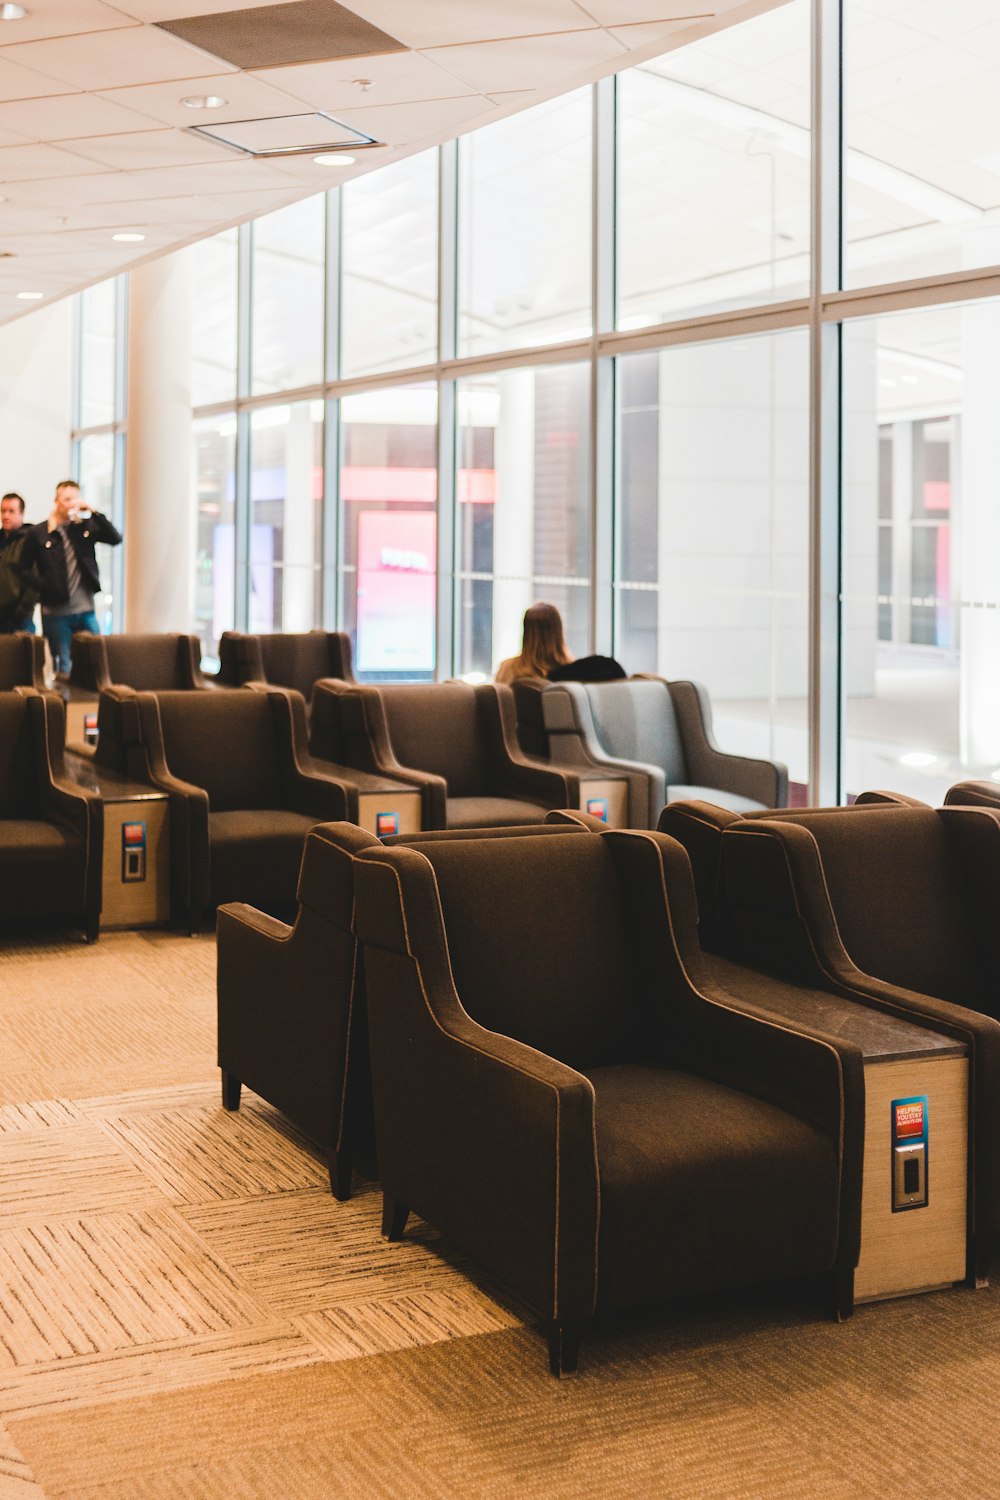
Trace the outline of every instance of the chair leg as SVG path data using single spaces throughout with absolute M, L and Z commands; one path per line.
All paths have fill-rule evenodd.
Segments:
M 402 1237 L 409 1214 L 408 1206 L 395 1200 L 388 1193 L 383 1193 L 382 1236 L 390 1241 L 399 1241 Z
M 345 1147 L 338 1151 L 330 1151 L 328 1158 L 328 1162 L 332 1194 L 339 1201 L 349 1201 L 352 1193 L 352 1163 L 350 1150 Z
M 557 1320 L 548 1325 L 549 1362 L 551 1373 L 558 1378 L 575 1374 L 577 1370 L 580 1344 L 580 1326 L 578 1322 Z
M 85 942 L 89 945 L 96 943 L 99 937 L 100 931 L 100 914 L 93 916 L 87 916 L 85 923 L 84 932 Z
M 223 1106 L 226 1110 L 234 1112 L 240 1108 L 241 1088 L 241 1080 L 234 1075 L 221 1069 L 222 1099 Z
M 851 1318 L 854 1310 L 854 1267 L 836 1267 L 833 1273 L 832 1284 L 832 1315 L 837 1322 L 844 1322 Z

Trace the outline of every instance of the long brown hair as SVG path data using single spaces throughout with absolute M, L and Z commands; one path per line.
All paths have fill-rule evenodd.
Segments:
M 545 677 L 555 666 L 569 663 L 572 659 L 565 643 L 563 624 L 558 608 L 548 602 L 537 602 L 525 611 L 523 622 L 522 650 L 514 665 L 514 675 Z

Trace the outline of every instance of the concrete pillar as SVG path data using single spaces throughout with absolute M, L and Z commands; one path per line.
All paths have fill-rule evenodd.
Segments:
M 535 378 L 533 369 L 523 368 L 500 373 L 496 378 L 499 397 L 495 443 L 496 493 L 493 540 L 493 662 L 521 653 L 523 611 L 534 602 L 534 596 Z
M 953 553 L 958 572 L 960 672 L 960 756 L 964 767 L 988 769 L 1000 766 L 1000 544 L 1000 423 L 996 417 L 1000 400 L 1000 305 L 987 300 L 962 309 L 962 366 L 964 379 L 958 472 L 961 478 L 961 493 L 953 495 L 953 525 L 958 541 Z M 965 269 L 1000 261 L 1000 228 L 985 226 L 967 232 L 962 248 Z
M 136 269 L 130 273 L 129 307 L 125 521 L 125 629 L 144 632 L 188 631 L 193 627 L 194 509 L 190 478 L 191 416 L 190 389 L 191 353 L 191 276 L 189 254 L 183 250 Z
M 0 493 L 10 490 L 20 493 L 26 501 L 26 523 L 37 522 L 48 517 L 56 484 L 71 472 L 69 431 L 72 425 L 73 305 L 71 297 L 0 327 L 0 454 L 2 458 Z

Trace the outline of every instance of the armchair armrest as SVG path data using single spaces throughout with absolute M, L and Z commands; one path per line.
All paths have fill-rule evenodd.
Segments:
M 490 740 L 495 750 L 497 775 L 502 784 L 516 794 L 547 800 L 552 807 L 579 805 L 580 797 L 580 777 L 576 767 L 569 767 L 527 755 L 520 749 L 517 740 L 515 699 L 509 685 L 485 684 L 479 689 L 480 705 L 490 729 Z
M 275 720 L 280 748 L 285 796 L 291 809 L 316 817 L 317 821 L 357 820 L 358 811 L 357 790 L 310 760 L 307 751 L 307 736 L 304 699 L 297 691 L 260 682 L 247 682 L 241 690 L 254 692 L 267 697 Z
M 444 828 L 446 823 L 447 784 L 442 776 L 404 765 L 397 759 L 390 740 L 381 698 L 376 690 L 360 684 L 343 682 L 336 679 L 321 679 L 314 685 L 309 749 L 314 757 L 401 781 L 421 791 L 422 821 L 424 829 Z
M 693 682 L 680 681 L 667 683 L 674 704 L 681 730 L 691 785 L 719 788 L 753 800 L 769 808 L 784 807 L 788 800 L 788 768 L 779 762 L 722 752 L 715 743 L 712 733 L 712 717 L 710 701 L 704 688 Z
M 484 1029 L 464 1011 L 451 975 L 432 866 L 418 850 L 401 847 L 363 851 L 356 860 L 357 927 L 364 944 L 380 1173 L 386 1193 L 420 1212 L 479 1257 L 545 1318 L 578 1318 L 592 1313 L 596 1300 L 596 1246 L 599 1194 L 592 1084 L 576 1070 L 517 1041 Z

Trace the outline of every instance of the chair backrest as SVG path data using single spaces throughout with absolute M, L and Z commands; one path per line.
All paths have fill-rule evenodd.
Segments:
M 2 691 L 0 695 L 0 820 L 33 819 L 39 816 L 39 792 L 40 772 L 38 757 L 42 752 L 41 746 L 36 744 L 36 737 L 29 713 L 27 699 L 14 691 Z
M 268 693 L 247 691 L 219 693 L 167 692 L 156 695 L 166 763 L 172 775 L 207 790 L 212 812 L 259 808 L 274 808 L 284 806 L 285 792 L 277 716 Z
M 686 766 L 681 734 L 672 700 L 666 684 L 655 681 L 628 680 L 620 682 L 566 684 L 565 689 L 586 698 L 596 736 L 606 753 L 620 759 L 657 765 L 663 769 L 668 782 L 683 783 L 686 779 Z
M 488 788 L 489 759 L 482 710 L 475 687 L 459 681 L 438 684 L 388 684 L 377 688 L 383 703 L 388 732 L 396 758 L 402 765 L 440 775 L 446 780 L 450 797 L 482 795 Z
M 640 1025 L 632 969 L 634 950 L 613 857 L 600 836 L 550 836 L 419 843 L 417 847 L 433 867 L 442 908 L 452 971 L 461 1005 L 482 1026 L 525 1042 L 578 1068 L 636 1058 Z
M 309 632 L 258 634 L 224 633 L 219 643 L 220 681 L 230 685 L 240 685 L 251 680 L 259 680 L 299 691 L 308 703 L 316 680 L 329 677 L 353 681 L 351 638 L 346 633 L 314 630 Z
M 43 675 L 44 647 L 41 639 L 26 633 L 0 635 L 0 690 L 7 691 L 18 686 L 43 686 Z
M 193 647 L 191 636 L 172 633 L 134 633 L 104 636 L 79 631 L 74 635 L 71 648 L 71 685 L 95 692 L 113 683 L 127 685 L 139 691 L 187 690 L 193 686 L 193 675 L 200 648 Z
M 843 947 L 859 969 L 887 982 L 958 1003 L 975 1004 L 983 990 L 979 943 L 964 881 L 947 829 L 934 809 L 885 805 L 854 809 L 823 809 L 783 815 L 780 820 L 750 819 L 722 836 L 727 902 L 732 892 L 729 848 L 743 833 L 800 826 L 810 834 L 818 849 L 824 881 Z M 754 879 L 751 865 L 744 872 L 744 882 Z

